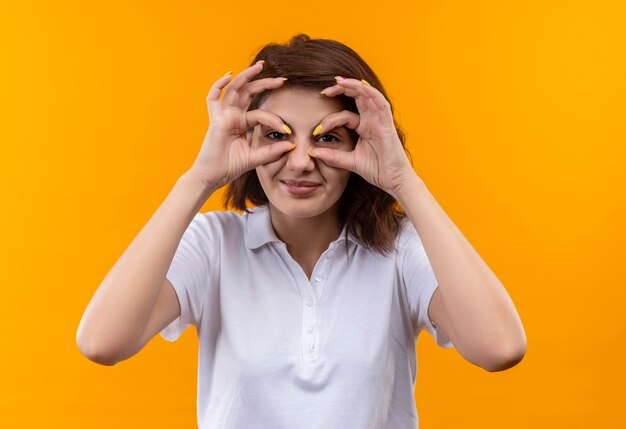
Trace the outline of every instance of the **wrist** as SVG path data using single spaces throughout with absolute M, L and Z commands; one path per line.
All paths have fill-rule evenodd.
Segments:
M 391 194 L 400 204 L 400 205 L 404 206 L 404 202 L 408 199 L 412 197 L 423 189 L 426 189 L 426 186 L 423 180 L 417 175 L 413 169 L 410 169 L 403 177 L 399 184 L 394 190 Z
M 178 179 L 175 186 L 183 188 L 191 195 L 195 195 L 199 200 L 203 200 L 202 204 L 220 187 L 216 184 L 208 181 L 203 177 L 192 170 L 188 170 L 182 175 Z

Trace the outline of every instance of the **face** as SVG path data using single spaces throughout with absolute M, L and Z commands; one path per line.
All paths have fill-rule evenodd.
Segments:
M 324 130 L 315 137 L 313 131 L 326 115 L 344 110 L 342 103 L 337 99 L 322 95 L 316 90 L 297 88 L 281 88 L 273 91 L 258 109 L 277 114 L 292 131 L 292 134 L 285 134 L 283 130 L 276 130 L 262 124 L 255 127 L 252 137 L 252 147 L 258 147 L 282 140 L 288 140 L 296 145 L 295 149 L 284 154 L 276 161 L 257 167 L 256 171 L 263 189 L 269 201 L 270 210 L 283 216 L 301 219 L 323 216 L 336 217 L 337 203 L 345 188 L 351 173 L 347 170 L 327 166 L 323 162 L 308 155 L 309 151 L 317 147 L 330 148 L 347 151 L 353 150 L 355 144 L 344 126 L 331 130 Z

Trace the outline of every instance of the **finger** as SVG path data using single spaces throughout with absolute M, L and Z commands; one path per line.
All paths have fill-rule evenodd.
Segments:
M 276 115 L 267 111 L 258 109 L 254 110 L 245 112 L 246 128 L 253 128 L 259 125 L 264 125 L 280 133 L 291 134 L 285 127 L 287 127 L 281 119 Z
M 340 87 L 349 88 L 357 92 L 361 96 L 366 97 L 373 107 L 380 110 L 389 108 L 389 104 L 383 94 L 364 80 L 360 80 L 349 78 L 343 79 L 339 77 L 336 77 L 337 83 Z
M 210 89 L 206 99 L 208 103 L 218 101 L 222 90 L 230 81 L 233 72 L 229 72 L 214 82 Z
M 314 135 L 318 135 L 329 132 L 339 127 L 344 126 L 355 130 L 359 127 L 361 116 L 357 113 L 346 110 L 343 111 L 332 113 L 323 118 L 315 130 L 316 131 Z
M 348 151 L 326 148 L 314 148 L 309 153 L 312 157 L 320 160 L 331 167 L 340 168 L 354 172 L 356 172 L 355 155 L 355 151 Z
M 257 147 L 251 147 L 250 152 L 250 160 L 251 168 L 255 168 L 262 165 L 278 160 L 283 154 L 291 150 L 295 149 L 296 145 L 288 141 L 281 141 L 270 144 Z
M 281 77 L 275 78 L 266 78 L 253 81 L 248 83 L 242 90 L 237 101 L 237 106 L 244 110 L 248 108 L 250 105 L 254 96 L 267 90 L 275 89 L 281 87 L 287 78 Z
M 259 60 L 253 65 L 245 69 L 234 78 L 230 85 L 230 89 L 234 91 L 239 91 L 244 86 L 255 76 L 260 73 L 263 68 L 264 60 Z
M 368 106 L 367 100 L 360 95 L 362 95 L 359 91 L 352 88 L 345 87 L 338 84 L 331 87 L 329 87 L 323 90 L 324 95 L 329 96 L 335 96 L 341 94 L 354 98 L 358 111 L 363 114 L 372 109 L 372 106 Z
M 264 60 L 260 60 L 253 65 L 245 69 L 241 72 L 225 87 L 224 94 L 222 100 L 227 103 L 234 104 L 238 96 L 238 93 L 251 79 L 262 71 Z

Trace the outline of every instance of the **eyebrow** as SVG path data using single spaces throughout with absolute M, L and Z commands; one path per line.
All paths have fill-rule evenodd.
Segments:
M 275 115 L 278 116 L 281 120 L 284 124 L 286 124 L 291 130 L 292 128 L 291 124 L 290 124 L 281 117 L 279 115 Z
M 288 122 L 278 115 L 277 115 L 282 121 L 285 124 L 291 129 L 293 130 L 294 129 L 291 124 L 288 123 Z M 312 134 L 315 128 L 313 128 L 311 132 L 311 134 Z

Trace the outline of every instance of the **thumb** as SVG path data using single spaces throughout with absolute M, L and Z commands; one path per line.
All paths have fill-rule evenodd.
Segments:
M 354 151 L 349 151 L 349 152 L 341 150 L 326 148 L 315 148 L 309 152 L 310 156 L 319 159 L 329 166 L 337 168 L 340 168 L 355 172 Z

